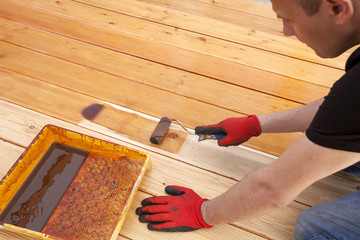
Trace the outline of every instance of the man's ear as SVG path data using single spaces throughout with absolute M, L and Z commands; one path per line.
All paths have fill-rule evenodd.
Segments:
M 352 0 L 325 0 L 329 8 L 330 12 L 335 18 L 335 23 L 339 25 L 343 25 L 349 21 L 353 15 L 354 11 L 353 3 Z

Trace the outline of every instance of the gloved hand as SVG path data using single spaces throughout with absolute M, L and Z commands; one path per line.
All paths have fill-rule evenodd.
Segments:
M 217 124 L 205 126 L 197 127 L 195 129 L 195 133 L 202 134 L 222 134 L 227 136 L 221 139 L 217 142 L 221 146 L 235 146 L 240 144 L 248 140 L 254 136 L 259 136 L 261 133 L 261 128 L 260 123 L 256 115 L 252 115 L 247 117 L 242 117 L 234 118 L 236 117 L 226 119 Z
M 140 222 L 148 223 L 148 229 L 151 230 L 169 232 L 184 232 L 193 231 L 202 228 L 209 228 L 213 227 L 204 222 L 201 213 L 201 206 L 203 202 L 207 200 L 202 198 L 192 190 L 187 188 L 176 186 L 167 186 L 164 191 L 173 196 L 167 196 L 151 197 L 143 200 L 142 203 L 143 207 L 136 208 L 136 214 L 140 215 L 139 218 Z

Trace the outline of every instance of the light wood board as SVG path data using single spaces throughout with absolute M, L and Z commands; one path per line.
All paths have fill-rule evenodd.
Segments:
M 343 74 L 345 62 L 351 50 L 336 59 L 322 59 L 293 37 L 289 38 L 282 36 L 281 22 L 271 10 L 271 6 L 247 0 L 188 0 L 182 1 L 166 0 L 12 0 L 0 0 L 0 155 L 0 174 L 3 176 L 44 125 L 50 123 L 150 153 L 154 168 L 144 178 L 118 239 L 291 239 L 296 218 L 300 212 L 309 207 L 341 197 L 358 189 L 359 182 L 354 179 L 343 179 L 342 175 L 330 176 L 315 183 L 303 192 L 287 207 L 266 215 L 245 221 L 217 226 L 211 229 L 177 234 L 151 232 L 137 220 L 134 210 L 145 197 L 164 194 L 165 184 L 176 184 L 192 188 L 203 197 L 212 198 L 222 193 L 249 173 L 276 160 L 301 134 L 263 134 L 239 147 L 222 148 L 214 141 L 197 142 L 197 137 L 192 135 L 184 136 L 180 145 L 169 144 L 177 149 L 159 148 L 148 143 L 140 132 L 151 133 L 157 120 L 164 116 L 177 119 L 188 128 L 215 123 L 229 117 L 238 117 L 254 114 L 263 114 L 290 109 L 313 101 L 326 95 L 333 83 Z M 118 107 L 96 122 L 87 121 L 81 114 L 82 109 L 94 103 L 107 104 Z M 14 235 L 0 231 L 0 239 L 19 239 Z M 123 128 L 129 121 L 131 125 Z

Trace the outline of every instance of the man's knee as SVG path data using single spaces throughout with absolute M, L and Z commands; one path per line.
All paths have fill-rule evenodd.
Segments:
M 321 236 L 321 226 L 327 223 L 325 223 L 323 218 L 323 214 L 319 214 L 317 209 L 315 208 L 310 208 L 305 210 L 298 216 L 298 217 L 296 221 L 293 238 L 295 239 L 293 240 L 317 240 L 328 239 L 326 238 Z
M 302 212 L 297 219 L 294 232 L 294 239 L 299 240 L 312 239 L 310 240 L 335 239 L 360 239 L 360 212 L 358 211 L 360 198 L 360 191 L 356 191 L 343 197 L 330 202 L 318 205 L 310 208 Z

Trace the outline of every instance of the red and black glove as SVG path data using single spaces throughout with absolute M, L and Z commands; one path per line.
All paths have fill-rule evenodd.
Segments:
M 204 222 L 201 213 L 201 206 L 203 202 L 207 200 L 202 198 L 192 190 L 187 188 L 176 186 L 167 186 L 164 191 L 173 196 L 167 196 L 151 197 L 143 200 L 142 203 L 143 207 L 136 208 L 136 214 L 140 215 L 139 218 L 140 222 L 148 223 L 148 230 L 170 232 L 184 232 L 193 231 L 202 228 L 209 228 L 213 227 Z
M 252 116 L 235 118 L 236 117 L 226 119 L 217 124 L 205 126 L 197 127 L 195 129 L 195 133 L 202 134 L 222 134 L 227 136 L 221 139 L 217 142 L 221 146 L 235 146 L 247 141 L 254 136 L 259 136 L 261 133 L 261 128 L 260 123 L 256 115 L 250 115 Z

